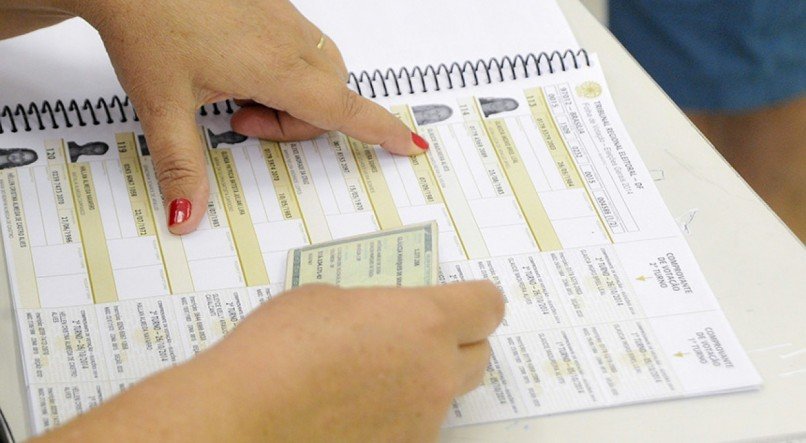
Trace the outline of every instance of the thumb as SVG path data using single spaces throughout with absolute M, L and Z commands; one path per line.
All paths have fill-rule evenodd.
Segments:
M 181 235 L 194 231 L 204 215 L 209 195 L 209 188 L 206 164 L 202 143 L 195 117 L 196 109 L 194 96 L 190 90 L 182 92 L 183 88 L 171 85 L 167 88 L 154 88 L 144 97 L 132 98 L 144 131 L 166 210 L 168 227 L 172 233 Z

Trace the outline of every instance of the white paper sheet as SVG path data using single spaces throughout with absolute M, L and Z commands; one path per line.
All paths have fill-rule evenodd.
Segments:
M 592 67 L 496 84 L 380 100 L 432 143 L 427 155 L 400 158 L 334 133 L 306 142 L 276 144 L 227 137 L 227 118 L 211 116 L 200 120 L 209 155 L 212 196 L 199 231 L 181 238 L 169 235 L 151 164 L 134 123 L 3 135 L 0 148 L 26 148 L 38 153 L 34 164 L 0 171 L 0 193 L 4 206 L 3 231 L 35 428 L 45 430 L 104 400 L 145 375 L 192 357 L 231 330 L 247 313 L 282 289 L 287 248 L 420 221 L 437 220 L 440 233 L 439 253 L 444 281 L 490 278 L 506 293 L 507 317 L 491 339 L 494 352 L 483 386 L 454 402 L 446 425 L 457 425 L 752 388 L 761 380 L 732 332 L 689 249 L 659 195 L 613 105 L 596 58 Z M 94 155 L 86 148 L 91 143 L 109 148 Z
M 554 50 L 577 49 L 578 45 L 557 4 L 552 0 L 425 0 L 383 1 L 353 0 L 347 1 L 293 0 L 297 8 L 339 45 L 349 70 L 355 72 L 404 66 L 409 67 L 528 53 L 549 52 Z M 5 41 L 0 41 L 0 54 L 9 62 L 0 64 L 0 106 L 49 100 L 91 97 L 106 97 L 122 92 L 98 33 L 82 19 L 71 19 L 59 25 Z M 271 26 L 271 19 L 266 18 L 267 26 Z

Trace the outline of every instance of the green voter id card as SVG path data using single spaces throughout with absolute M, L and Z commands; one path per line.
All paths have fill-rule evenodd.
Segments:
M 381 286 L 413 287 L 438 284 L 437 223 L 433 222 L 411 225 L 337 240 L 303 247 L 289 251 L 286 275 L 285 288 L 290 289 L 306 284 L 315 283 L 333 284 L 342 287 L 358 287 Z

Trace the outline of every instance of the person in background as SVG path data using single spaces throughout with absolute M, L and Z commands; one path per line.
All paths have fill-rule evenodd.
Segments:
M 609 0 L 610 29 L 639 62 L 681 108 L 724 157 L 787 224 L 802 241 L 806 241 L 806 0 Z
M 489 337 L 504 316 L 504 301 L 497 287 L 486 281 L 413 289 L 378 288 L 345 290 L 329 286 L 307 286 L 278 295 L 255 310 L 229 335 L 191 360 L 147 378 L 116 397 L 39 438 L 43 441 L 345 441 L 435 441 L 453 398 L 476 387 L 483 379 L 490 355 Z M 0 38 L 22 34 L 78 15 L 98 29 L 121 83 L 137 109 L 165 201 L 171 231 L 176 234 L 193 232 L 204 215 L 209 191 L 201 142 L 194 117 L 199 106 L 231 97 L 245 105 L 233 115 L 232 128 L 240 134 L 280 141 L 308 139 L 333 129 L 401 155 L 421 154 L 429 144 L 383 108 L 346 88 L 347 72 L 337 47 L 286 0 L 235 1 L 221 0 L 0 0 Z M 31 156 L 23 151 L 0 153 L 7 162 L 22 163 Z

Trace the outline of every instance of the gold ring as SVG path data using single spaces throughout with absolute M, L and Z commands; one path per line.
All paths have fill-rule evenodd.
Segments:
M 323 49 L 324 46 L 326 41 L 326 37 L 323 33 L 315 47 L 320 50 Z

